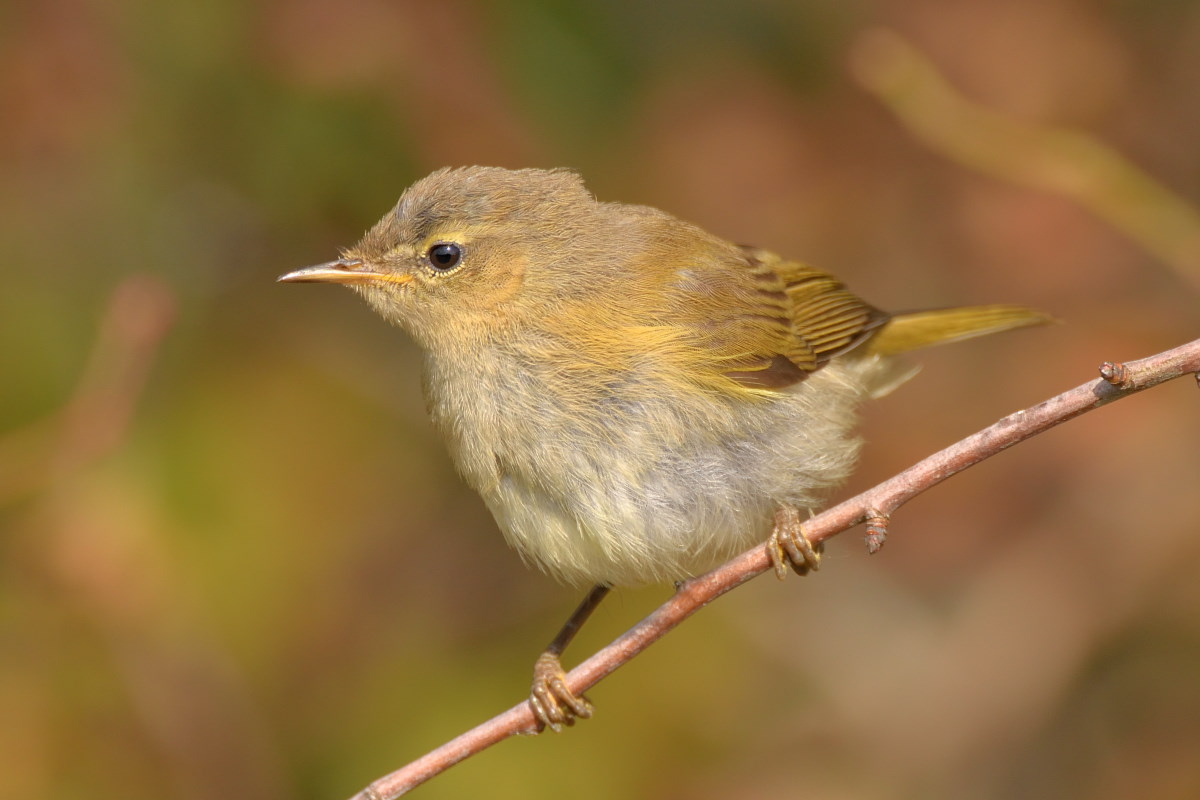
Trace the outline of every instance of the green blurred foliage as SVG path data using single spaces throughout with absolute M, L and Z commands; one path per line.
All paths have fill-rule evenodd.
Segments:
M 1090 378 L 1099 361 L 1142 356 L 1196 337 L 1196 288 L 1070 201 L 973 174 L 917 143 L 849 76 L 848 54 L 865 31 L 886 25 L 913 41 L 967 96 L 1024 122 L 1085 129 L 1194 203 L 1200 196 L 1199 5 L 1188 2 L 658 2 L 387 0 L 181 3 L 30 1 L 0 5 L 0 539 L 0 798 L 338 798 L 522 698 L 533 657 L 576 601 L 508 552 L 480 502 L 460 485 L 423 414 L 416 349 L 344 291 L 273 284 L 276 274 L 329 258 L 376 220 L 411 180 L 447 163 L 578 167 L 601 198 L 655 204 L 733 239 L 761 244 L 835 270 L 872 302 L 891 309 L 1006 300 L 1047 308 L 1069 324 L 930 353 L 922 378 L 868 411 L 860 489 L 1005 413 Z M 760 579 L 697 617 L 592 692 L 599 715 L 565 735 L 507 742 L 421 788 L 420 797 L 558 797 L 1195 797 L 1200 791 L 1200 598 L 1193 567 L 1200 552 L 1194 389 L 1172 384 L 1041 437 L 925 496 L 899 514 L 885 553 L 868 561 L 853 533 L 834 542 L 821 576 L 780 586 Z M 670 589 L 622 590 L 597 613 L 566 661 L 610 640 Z

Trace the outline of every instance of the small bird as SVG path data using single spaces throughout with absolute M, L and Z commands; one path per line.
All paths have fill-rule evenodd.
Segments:
M 595 587 L 535 665 L 530 704 L 542 724 L 556 731 L 593 711 L 587 700 L 567 690 L 559 657 L 574 633 L 611 586 L 684 580 L 759 541 L 764 541 L 779 575 L 789 566 L 802 574 L 818 565 L 819 555 L 804 536 L 801 521 L 853 468 L 860 446 L 853 432 L 859 402 L 885 394 L 914 373 L 894 356 L 913 349 L 1050 321 L 1044 313 L 1017 306 L 993 305 L 890 315 L 868 304 L 827 273 L 760 249 L 733 244 L 652 207 L 596 201 L 574 171 L 472 167 L 439 170 L 410 186 L 390 212 L 337 260 L 287 273 L 278 280 L 345 283 L 416 340 L 424 352 L 424 389 L 430 414 L 465 482 L 479 492 L 509 543 L 528 561 L 562 581 Z

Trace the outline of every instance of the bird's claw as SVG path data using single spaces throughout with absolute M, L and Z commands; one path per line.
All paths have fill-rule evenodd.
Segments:
M 766 544 L 767 552 L 777 578 L 784 579 L 789 568 L 802 576 L 819 569 L 820 555 L 823 548 L 821 544 L 813 545 L 804 533 L 799 511 L 793 506 L 780 506 L 775 513 L 774 526 Z
M 541 727 L 560 733 L 564 726 L 572 726 L 577 718 L 591 718 L 594 706 L 584 697 L 575 695 L 566 685 L 565 675 L 558 657 L 554 652 L 543 652 L 535 663 L 529 703 L 531 708 Z

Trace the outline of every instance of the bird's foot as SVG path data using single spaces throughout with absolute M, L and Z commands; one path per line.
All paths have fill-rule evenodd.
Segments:
M 768 555 L 777 577 L 781 580 L 785 578 L 789 567 L 798 574 L 803 576 L 819 568 L 822 544 L 813 545 L 804 533 L 799 510 L 793 506 L 781 505 L 775 512 L 773 528 L 766 545 Z
M 566 686 L 565 675 L 558 656 L 553 652 L 548 651 L 541 654 L 535 663 L 529 703 L 534 714 L 541 726 L 557 733 L 565 726 L 572 726 L 577 718 L 590 718 L 593 712 L 593 706 L 585 697 L 577 696 Z

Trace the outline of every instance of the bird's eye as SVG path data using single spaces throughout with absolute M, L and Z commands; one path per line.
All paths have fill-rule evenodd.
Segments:
M 452 243 L 439 243 L 432 246 L 427 253 L 427 260 L 432 267 L 439 271 L 447 271 L 452 269 L 460 263 L 462 256 L 462 251 L 459 245 Z

